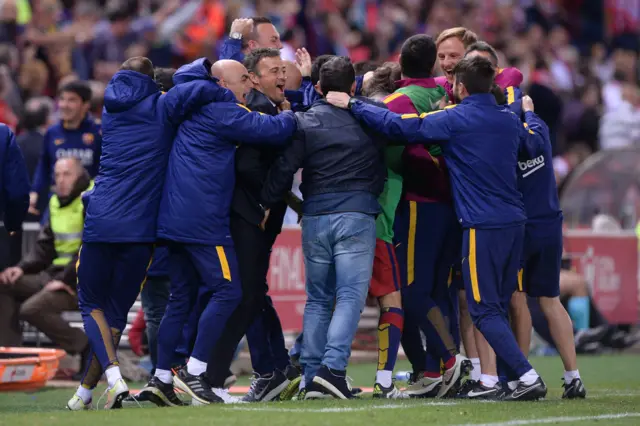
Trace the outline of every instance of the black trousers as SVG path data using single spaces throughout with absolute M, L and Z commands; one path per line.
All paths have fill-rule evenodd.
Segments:
M 230 222 L 231 233 L 234 243 L 242 287 L 242 301 L 228 320 L 224 330 L 208 361 L 207 375 L 210 383 L 214 388 L 222 388 L 227 375 L 237 346 L 249 327 L 262 311 L 267 301 L 266 295 L 268 290 L 266 279 L 269 266 L 270 252 L 277 236 L 272 233 L 263 232 L 258 226 L 251 224 L 238 216 L 232 215 Z

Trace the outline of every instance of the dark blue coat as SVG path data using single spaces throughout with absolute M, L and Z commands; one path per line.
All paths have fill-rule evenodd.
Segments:
M 29 204 L 29 195 L 30 187 L 28 171 L 22 154 L 15 140 L 13 132 L 4 124 L 0 124 L 0 214 L 3 217 L 5 229 L 9 232 L 14 232 L 20 230 L 23 221 L 26 215 Z
M 217 102 L 208 104 L 195 113 L 179 127 L 170 155 L 158 222 L 158 238 L 185 243 L 217 245 L 232 245 L 229 227 L 230 208 L 235 182 L 235 158 L 236 146 L 241 143 L 282 145 L 287 144 L 297 127 L 292 113 L 282 113 L 276 117 L 252 112 L 244 106 L 236 103 L 235 97 L 230 92 Z M 203 69 L 193 64 L 189 64 L 180 68 L 173 77 L 176 89 L 207 77 Z
M 157 215 L 161 197 L 168 157 L 177 127 L 192 112 L 203 105 L 228 95 L 228 91 L 220 87 L 208 74 L 206 62 L 202 59 L 191 65 L 201 68 L 206 78 L 173 88 L 165 94 L 161 93 L 154 80 L 143 74 L 131 71 L 120 71 L 112 78 L 105 92 L 103 119 L 103 149 L 99 172 L 94 189 L 89 195 L 83 240 L 87 242 L 154 242 L 156 238 Z

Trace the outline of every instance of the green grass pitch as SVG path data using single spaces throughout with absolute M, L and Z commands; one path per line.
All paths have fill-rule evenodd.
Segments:
M 588 391 L 587 401 L 561 401 L 561 380 L 563 369 L 558 357 L 533 358 L 533 364 L 547 382 L 549 393 L 545 401 L 526 403 L 461 402 L 454 400 L 437 400 L 373 401 L 368 394 L 355 401 L 318 401 L 229 405 L 215 405 L 206 407 L 158 408 L 152 405 L 135 406 L 113 411 L 96 410 L 85 412 L 69 412 L 63 408 L 74 390 L 49 388 L 32 394 L 18 393 L 0 394 L 0 426 L 96 426 L 100 425 L 137 426 L 175 425 L 180 426 L 212 425 L 273 426 L 368 425 L 406 426 L 415 425 L 468 425 L 509 426 L 547 424 L 561 424 L 640 425 L 640 355 L 611 355 L 595 357 L 582 357 L 579 361 L 580 371 Z M 348 373 L 354 380 L 354 386 L 371 387 L 375 372 L 375 364 L 352 365 Z M 94 402 L 102 392 L 104 386 L 98 388 L 94 396 Z M 397 370 L 407 369 L 406 362 L 400 362 Z M 132 384 L 130 388 L 139 388 L 141 384 Z M 241 384 L 247 384 L 246 378 Z

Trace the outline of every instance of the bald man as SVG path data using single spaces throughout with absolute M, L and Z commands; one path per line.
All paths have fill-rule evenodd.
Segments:
M 235 153 L 238 144 L 264 144 L 281 145 L 287 143 L 297 127 L 292 114 L 284 113 L 274 117 L 250 112 L 245 106 L 237 103 L 245 100 L 250 87 L 246 69 L 239 63 L 232 61 L 220 61 L 211 66 L 211 74 L 221 85 L 231 89 L 222 100 L 205 105 L 179 127 L 169 158 L 166 177 L 158 219 L 158 239 L 166 241 L 169 249 L 169 270 L 171 281 L 171 297 L 158 333 L 158 361 L 155 375 L 145 389 L 155 395 L 162 405 L 172 383 L 191 396 L 194 405 L 200 405 L 218 402 L 229 403 L 237 401 L 220 387 L 213 388 L 205 378 L 208 358 L 220 337 L 229 317 L 238 305 L 242 297 L 235 251 L 230 232 L 230 208 L 235 182 Z M 170 370 L 174 352 L 181 338 L 181 330 L 194 308 L 201 312 L 194 345 L 186 368 L 181 368 L 173 378 Z M 194 80 L 210 78 L 208 72 L 202 68 L 203 58 L 178 70 L 174 77 L 175 89 Z M 263 210 L 264 217 L 268 217 L 268 212 Z M 201 303 L 196 308 L 196 299 Z
M 238 102 L 242 104 L 246 104 L 246 97 L 253 87 L 251 80 L 249 78 L 249 74 L 245 66 L 241 63 L 234 60 L 219 60 L 212 65 L 211 70 L 212 77 L 217 78 L 219 84 L 232 92 Z

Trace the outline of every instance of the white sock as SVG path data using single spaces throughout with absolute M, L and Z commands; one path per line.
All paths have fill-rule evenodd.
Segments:
M 85 404 L 89 403 L 92 399 L 92 390 L 90 389 L 85 388 L 84 386 L 80 385 L 77 390 L 76 394 L 84 403 Z
M 118 380 L 122 379 L 122 376 L 120 370 L 118 366 L 114 366 L 112 367 L 107 369 L 105 372 L 109 388 L 112 388 Z
M 481 376 L 481 372 L 480 359 L 478 358 L 471 358 L 470 360 L 472 363 L 473 368 L 472 369 L 470 375 L 470 379 L 475 381 L 479 381 Z
M 306 387 L 306 382 L 305 377 L 306 376 L 302 375 L 299 387 L 300 392 L 301 391 Z
M 376 383 L 378 383 L 382 386 L 386 388 L 390 387 L 392 384 L 392 371 L 386 370 L 378 370 L 376 373 Z
M 518 379 L 513 381 L 509 381 L 507 384 L 509 389 L 510 390 L 512 391 L 516 389 L 519 383 Z
M 187 364 L 187 372 L 192 375 L 197 376 L 198 376 L 206 371 L 207 367 L 207 363 L 199 360 L 191 356 Z
M 171 371 L 167 370 L 159 369 L 156 368 L 155 373 L 154 375 L 162 382 L 166 384 L 172 384 L 172 375 Z
M 494 376 L 485 374 L 482 374 L 480 378 L 480 382 L 485 386 L 491 388 L 495 386 L 498 382 L 498 376 Z
M 539 377 L 538 373 L 532 368 L 531 370 L 530 370 L 520 377 L 520 382 L 521 382 L 528 386 L 533 384 Z
M 580 377 L 579 371 L 577 370 L 573 370 L 575 371 L 565 371 L 564 374 L 564 382 L 567 384 L 571 383 L 574 379 L 579 379 Z

